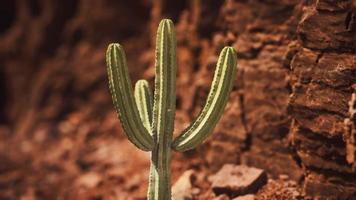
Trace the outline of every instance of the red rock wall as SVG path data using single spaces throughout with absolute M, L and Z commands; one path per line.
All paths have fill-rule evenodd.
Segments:
M 51 171 L 47 166 L 56 166 L 58 177 L 50 179 L 36 173 L 28 179 L 20 180 L 18 190 L 8 186 L 3 188 L 4 194 L 31 190 L 36 180 L 43 180 L 39 190 L 44 199 L 54 196 L 78 197 L 65 188 L 78 171 L 101 169 L 114 164 L 91 158 L 92 147 L 86 144 L 97 145 L 92 140 L 107 132 L 119 131 L 111 120 L 112 109 L 106 85 L 104 54 L 106 46 L 111 41 L 123 41 L 134 81 L 141 75 L 151 80 L 153 76 L 154 37 L 157 24 L 162 17 L 172 18 L 176 25 L 178 47 L 177 112 L 176 133 L 183 129 L 196 116 L 205 100 L 219 52 L 226 45 L 232 45 L 238 52 L 238 77 L 224 115 L 214 133 L 205 144 L 195 151 L 186 153 L 186 160 L 192 154 L 200 156 L 205 166 L 212 171 L 216 171 L 225 163 L 242 163 L 265 169 L 273 177 L 285 174 L 303 185 L 306 193 L 311 196 L 324 198 L 349 199 L 356 195 L 355 169 L 356 163 L 355 100 L 356 86 L 356 2 L 352 0 L 278 0 L 174 1 L 120 1 L 86 1 L 17 1 L 5 0 L 1 8 L 0 51 L 0 89 L 4 95 L 0 95 L 0 125 L 2 142 L 9 137 L 11 141 L 0 147 L 13 167 L 0 167 L 0 172 L 12 173 L 12 169 L 31 161 L 31 170 Z M 56 147 L 68 143 L 68 135 L 77 144 L 67 160 L 68 149 L 52 151 L 48 146 Z M 91 130 L 85 133 L 78 133 L 78 129 Z M 22 148 L 13 148 L 20 140 Z M 1 185 L 10 185 L 4 178 Z M 110 187 L 110 180 L 102 186 Z M 71 129 L 74 125 L 82 128 Z M 124 196 L 124 188 L 119 193 Z
M 351 1 L 272 1 L 268 2 L 246 1 L 226 1 L 220 8 L 219 16 L 213 24 L 217 25 L 217 30 L 197 44 L 200 50 L 200 67 L 194 79 L 198 86 L 195 90 L 187 83 L 191 95 L 187 95 L 187 88 L 181 94 L 183 105 L 191 105 L 192 99 L 186 96 L 197 96 L 197 100 L 190 110 L 198 111 L 209 88 L 209 78 L 205 74 L 213 71 L 213 64 L 220 49 L 225 45 L 232 45 L 237 49 L 239 56 L 238 66 L 239 66 L 238 78 L 225 114 L 214 134 L 200 151 L 211 170 L 217 170 L 224 162 L 239 162 L 266 169 L 272 176 L 276 177 L 281 174 L 287 174 L 290 178 L 303 182 L 305 192 L 310 195 L 342 199 L 349 199 L 355 195 L 355 148 L 354 101 L 351 96 L 355 89 L 356 76 L 355 49 L 356 41 L 355 2 Z M 195 42 L 194 37 L 200 36 L 198 27 L 185 37 Z M 182 18 L 179 23 L 189 24 L 189 18 Z
M 355 52 L 356 32 L 355 1 L 317 1 L 304 6 L 303 15 L 297 29 L 299 46 L 290 64 L 292 92 L 289 103 L 289 112 L 293 119 L 290 132 L 293 145 L 296 149 L 305 172 L 304 188 L 308 194 L 328 196 L 340 199 L 351 199 L 355 197 L 356 191 L 356 185 L 354 159 L 347 160 L 347 154 L 355 154 L 347 151 L 345 140 L 351 140 L 354 129 L 351 124 L 349 134 L 345 128 L 345 120 L 348 119 L 354 123 L 354 114 L 350 113 L 352 93 L 354 93 L 356 78 L 356 56 Z M 349 143 L 349 146 L 355 145 Z

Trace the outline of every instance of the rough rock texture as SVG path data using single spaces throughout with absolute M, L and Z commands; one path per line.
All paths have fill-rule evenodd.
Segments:
M 352 141 L 354 131 L 352 115 L 350 111 L 349 103 L 352 99 L 353 87 L 356 81 L 356 53 L 355 48 L 356 42 L 355 1 L 330 1 L 320 0 L 304 6 L 302 19 L 298 26 L 298 47 L 292 47 L 291 51 L 295 52 L 290 64 L 292 93 L 289 102 L 289 112 L 292 117 L 291 133 L 291 140 L 305 170 L 305 192 L 313 196 L 321 196 L 338 199 L 349 199 L 356 196 L 356 172 L 352 166 L 353 160 L 349 154 L 353 154 L 354 143 Z M 345 119 L 349 127 L 345 130 Z M 348 163 L 346 157 L 350 158 Z
M 289 145 L 288 136 L 290 121 L 290 117 L 287 113 L 287 108 L 290 92 L 289 80 L 288 77 L 289 71 L 286 65 L 288 54 L 289 45 L 293 40 L 300 13 L 300 5 L 298 1 L 280 1 L 266 2 L 262 3 L 255 1 L 242 2 L 238 1 L 227 1 L 222 10 L 223 16 L 222 20 L 226 25 L 225 29 L 230 31 L 234 38 L 230 43 L 238 50 L 239 56 L 239 72 L 237 82 L 241 112 L 240 118 L 243 123 L 243 127 L 239 126 L 237 129 L 245 129 L 247 136 L 245 141 L 248 145 L 242 155 L 241 162 L 245 164 L 259 167 L 264 169 L 277 178 L 279 173 L 287 174 L 295 180 L 299 180 L 302 175 L 302 171 L 293 158 L 293 152 Z M 271 13 L 279 13 L 277 16 Z M 276 159 L 265 159 L 271 157 Z M 240 14 L 241 10 L 245 14 Z
M 352 164 L 354 172 L 356 168 L 356 87 L 354 84 L 354 91 L 352 94 L 351 99 L 349 102 L 349 118 L 344 119 L 345 127 L 345 133 L 344 135 L 346 143 L 346 158 L 349 164 Z
M 239 54 L 237 79 L 223 117 L 212 135 L 204 145 L 183 155 L 175 154 L 173 160 L 173 182 L 188 168 L 193 168 L 207 174 L 217 172 L 225 163 L 244 164 L 264 169 L 273 179 L 285 175 L 303 187 L 306 194 L 315 198 L 348 199 L 355 196 L 356 140 L 355 98 L 356 92 L 356 2 L 352 0 L 200 0 L 158 1 L 140 0 L 136 1 L 112 0 L 60 0 L 2 0 L 0 11 L 0 199 L 130 199 L 145 199 L 147 185 L 148 155 L 138 151 L 127 141 L 118 125 L 108 94 L 104 61 L 105 48 L 109 42 L 118 41 L 125 46 L 133 82 L 142 77 L 153 80 L 154 38 L 157 25 L 162 17 L 172 18 L 176 25 L 178 45 L 178 60 L 176 133 L 183 129 L 199 112 L 208 92 L 218 54 L 224 45 L 234 46 Z M 195 186 L 201 189 L 197 199 L 211 199 L 215 196 L 209 192 L 209 186 L 203 175 Z M 264 194 L 271 194 L 265 199 L 277 199 L 285 196 L 273 196 L 274 188 L 287 188 L 284 184 L 262 189 Z
M 6 27 L 2 26 L 0 38 L 0 85 L 1 91 L 0 116 L 0 199 L 79 199 L 108 198 L 123 199 L 145 197 L 146 191 L 144 186 L 147 182 L 149 154 L 143 154 L 130 145 L 122 135 L 115 114 L 112 109 L 107 87 L 104 60 L 105 49 L 108 41 L 122 40 L 128 53 L 130 65 L 137 65 L 138 49 L 149 45 L 149 41 L 142 37 L 137 36 L 139 32 L 144 31 L 145 17 L 149 17 L 149 8 L 140 2 L 111 1 L 78 1 L 74 0 L 58 1 L 2 1 L 1 12 L 1 24 L 8 23 Z M 122 14 L 130 18 L 135 25 L 130 27 L 122 21 Z M 129 9 L 142 8 L 142 12 L 134 14 Z M 133 34 L 140 39 L 129 40 Z M 138 74 L 133 68 L 132 73 Z
M 296 182 L 295 181 L 279 179 L 277 180 L 269 180 L 267 184 L 256 194 L 256 200 L 265 200 L 276 199 L 291 200 L 295 200 L 304 199 L 304 197 L 302 194 L 301 188 L 298 187 Z
M 195 188 L 199 188 L 199 192 L 195 193 L 192 198 L 188 197 L 187 200 L 192 200 L 190 199 L 199 200 L 205 200 L 209 199 L 216 200 L 257 200 L 255 199 L 264 200 L 292 200 L 311 199 L 306 197 L 302 190 L 301 186 L 297 182 L 292 180 L 286 175 L 281 175 L 276 179 L 268 179 L 267 183 L 261 188 L 253 194 L 240 195 L 236 197 L 231 197 L 231 190 L 227 189 L 221 191 L 222 193 L 214 194 L 214 188 L 209 184 L 205 184 L 211 180 L 209 179 L 219 178 L 219 176 L 213 175 L 208 176 L 208 172 L 204 170 L 194 171 L 195 178 L 192 184 Z M 236 178 L 232 177 L 233 178 L 224 178 L 227 180 L 236 180 L 229 183 L 232 185 L 241 185 Z M 186 173 L 181 176 L 181 177 L 186 179 Z M 223 181 L 219 184 L 227 186 Z M 178 180 L 174 187 L 178 186 Z M 190 173 L 190 170 L 186 171 Z M 223 174 L 221 177 L 225 177 Z M 192 194 L 190 191 L 188 194 Z M 236 175 L 231 175 L 236 177 Z
M 194 187 L 194 185 L 193 185 L 196 180 L 196 175 L 193 170 L 188 170 L 184 172 L 174 184 L 172 187 L 172 198 L 175 200 L 187 200 L 194 199 L 194 195 L 195 196 L 200 192 L 199 189 Z
M 212 189 L 216 195 L 222 194 L 226 194 L 230 196 L 230 197 L 234 197 L 247 194 L 256 192 L 260 188 L 267 182 L 267 176 L 265 172 L 261 169 L 253 168 L 241 165 L 226 164 L 215 174 L 208 179 L 212 184 Z

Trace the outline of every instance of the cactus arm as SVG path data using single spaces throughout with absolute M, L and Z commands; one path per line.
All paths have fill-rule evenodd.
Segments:
M 156 49 L 156 72 L 154 97 L 153 118 L 152 128 L 153 127 L 154 136 L 157 141 L 156 145 L 152 153 L 152 158 L 151 173 L 148 196 L 149 200 L 171 200 L 170 175 L 171 143 L 174 125 L 176 96 L 175 92 L 176 62 L 176 56 L 175 47 L 176 49 L 175 36 L 173 22 L 166 19 L 161 21 L 157 32 Z
M 151 126 L 152 118 L 152 95 L 151 90 L 149 86 L 149 83 L 145 80 L 139 80 L 135 85 L 134 96 L 141 120 L 144 126 L 149 132 L 152 136 Z
M 205 140 L 213 130 L 220 118 L 224 110 L 224 108 L 228 100 L 229 94 L 232 88 L 235 76 L 236 76 L 236 54 L 235 50 L 231 47 L 225 47 L 221 52 L 218 61 L 213 80 L 212 85 L 205 104 L 202 110 L 198 116 L 192 124 L 180 135 L 173 141 L 172 146 L 173 149 L 179 151 L 185 151 L 194 148 Z
M 134 99 L 131 83 L 128 72 L 126 61 L 125 53 L 120 44 L 115 43 L 109 45 L 106 55 L 107 68 L 109 80 L 109 86 L 112 97 L 113 103 L 128 139 L 135 145 L 139 148 L 145 151 L 152 150 L 154 146 L 154 142 L 152 137 L 146 129 L 142 123 Z
M 175 101 L 176 97 L 175 90 L 176 82 L 175 84 L 176 68 L 176 58 L 175 47 L 176 49 L 174 29 L 172 21 L 167 19 L 163 19 L 160 24 L 157 32 L 156 51 L 156 71 L 154 99 L 153 116 L 153 127 L 157 133 L 159 138 L 165 136 L 164 132 L 172 133 L 174 128 L 175 106 Z

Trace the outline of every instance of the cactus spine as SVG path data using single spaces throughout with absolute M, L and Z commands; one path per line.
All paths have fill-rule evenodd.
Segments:
M 114 105 L 125 132 L 129 140 L 140 149 L 146 151 L 151 151 L 151 165 L 149 182 L 148 197 L 149 200 L 171 200 L 170 173 L 171 149 L 178 151 L 185 151 L 195 147 L 204 141 L 210 134 L 220 118 L 228 99 L 229 94 L 232 88 L 236 72 L 236 53 L 232 47 L 225 47 L 220 53 L 211 88 L 204 106 L 201 112 L 191 125 L 172 141 L 174 126 L 176 99 L 175 84 L 176 80 L 176 41 L 175 37 L 174 26 L 171 20 L 165 19 L 160 22 L 157 33 L 156 47 L 154 97 L 152 97 L 148 82 L 144 80 L 140 80 L 136 83 L 134 93 L 133 92 L 130 79 L 128 75 L 125 53 L 121 45 L 117 43 L 110 44 L 107 50 L 106 57 L 109 85 Z

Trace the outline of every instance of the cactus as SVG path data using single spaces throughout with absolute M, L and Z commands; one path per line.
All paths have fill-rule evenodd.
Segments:
M 200 113 L 191 125 L 187 128 L 176 138 L 172 140 L 174 125 L 176 97 L 175 83 L 176 79 L 176 42 L 173 22 L 169 19 L 165 19 L 160 22 L 157 33 L 156 43 L 154 96 L 152 97 L 151 90 L 147 81 L 143 80 L 139 80 L 136 84 L 133 92 L 128 72 L 124 50 L 120 44 L 116 43 L 110 44 L 107 49 L 106 58 L 110 92 L 112 96 L 114 106 L 117 112 L 125 133 L 130 141 L 140 149 L 144 151 L 151 151 L 151 165 L 149 181 L 148 200 L 171 200 L 170 175 L 171 149 L 182 152 L 194 148 L 205 140 L 216 125 L 222 114 L 232 88 L 236 72 L 236 53 L 232 47 L 225 47 L 220 53 L 211 88 L 204 106 Z

